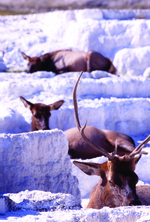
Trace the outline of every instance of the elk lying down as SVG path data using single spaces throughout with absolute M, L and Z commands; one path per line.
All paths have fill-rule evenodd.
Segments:
M 136 187 L 136 191 L 140 201 L 141 201 L 142 205 L 146 205 L 146 206 L 150 205 L 150 185 L 137 185 Z
M 101 70 L 106 71 L 113 74 L 116 74 L 116 69 L 113 64 L 112 61 L 98 52 L 92 50 L 87 52 L 80 51 L 64 50 L 59 50 L 51 53 L 47 53 L 39 57 L 32 57 L 28 56 L 24 53 L 23 52 L 21 53 L 24 59 L 28 61 L 28 72 L 31 73 L 38 71 L 52 71 L 57 74 L 64 73 L 64 72 L 81 71 L 86 71 L 90 72 L 94 70 Z
M 99 209 L 105 206 L 112 207 L 126 206 L 137 205 L 141 205 L 141 202 L 138 197 L 136 193 L 136 185 L 138 181 L 138 177 L 134 171 L 136 165 L 140 158 L 142 154 L 141 152 L 144 145 L 146 145 L 150 140 L 150 136 L 147 137 L 138 147 L 133 150 L 130 154 L 122 156 L 117 155 L 117 142 L 116 140 L 115 151 L 110 153 L 101 147 L 96 145 L 88 139 L 85 134 L 86 124 L 82 127 L 81 127 L 78 115 L 78 110 L 76 96 L 76 91 L 79 80 L 81 76 L 81 74 L 75 86 L 73 94 L 73 98 L 75 115 L 75 119 L 77 127 L 83 139 L 94 149 L 99 150 L 102 154 L 108 158 L 108 161 L 102 164 L 86 162 L 82 162 L 74 161 L 73 163 L 84 172 L 89 175 L 97 175 L 101 177 L 101 179 L 97 185 L 94 188 L 91 193 L 89 201 L 87 208 Z
M 118 149 L 117 150 L 117 154 L 122 155 L 131 153 L 135 148 L 135 144 L 133 139 L 127 135 L 113 131 L 109 130 L 102 130 L 92 126 L 87 126 L 85 129 L 85 133 L 89 139 L 91 141 L 97 145 L 103 147 L 103 149 L 104 149 L 109 152 L 113 152 L 115 147 L 115 141 L 117 141 L 117 145 Z M 98 150 L 92 148 L 82 137 L 80 133 L 76 127 L 73 128 L 69 129 L 64 132 L 66 136 L 68 141 L 69 149 L 68 153 L 71 159 L 89 159 L 104 155 Z
M 64 102 L 64 100 L 60 100 L 52 104 L 48 105 L 46 105 L 42 103 L 36 103 L 34 104 L 26 100 L 25 98 L 21 97 L 20 98 L 26 108 L 28 108 L 32 113 L 32 118 L 31 127 L 30 131 L 43 130 L 49 130 L 49 119 L 51 115 L 50 111 L 59 109 L 60 107 Z
M 95 145 L 100 146 L 104 149 L 109 152 L 113 152 L 115 147 L 115 143 L 117 140 L 117 154 L 122 155 L 131 153 L 135 148 L 135 144 L 133 139 L 127 135 L 113 131 L 109 130 L 102 130 L 92 126 L 87 126 L 85 129 L 85 133 L 91 142 L 97 144 Z M 79 158 L 84 159 L 89 159 L 97 157 L 103 155 L 99 150 L 100 149 L 93 149 L 82 137 L 77 127 L 76 127 L 69 129 L 64 132 L 68 140 L 69 148 L 69 149 L 68 153 L 71 159 L 75 159 Z M 82 74 L 82 72 L 76 84 L 74 92 L 76 91 L 77 85 L 79 81 Z M 75 112 L 78 112 L 76 106 L 74 106 Z M 76 99 L 75 94 L 73 100 L 76 101 Z

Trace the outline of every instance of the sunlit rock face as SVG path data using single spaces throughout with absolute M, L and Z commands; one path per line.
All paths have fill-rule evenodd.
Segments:
M 1 201 L 3 198 L 3 203 L 5 208 L 5 212 L 10 211 L 15 211 L 20 210 L 27 211 L 25 210 L 40 211 L 46 211 L 63 210 L 72 209 L 76 210 L 81 208 L 81 206 L 74 196 L 70 195 L 72 194 L 54 193 L 36 190 L 31 191 L 27 190 L 26 191 L 22 191 L 18 193 L 10 193 L 6 194 L 1 197 L 0 196 Z M 2 207 L 2 203 L 0 206 Z M 2 209 L 0 212 L 1 213 Z
M 0 72 L 2 72 L 6 71 L 7 68 L 5 64 L 4 63 L 3 59 L 0 55 Z
M 0 192 L 4 193 L 8 192 L 13 193 L 26 190 L 36 190 L 49 191 L 53 193 L 61 193 L 72 194 L 80 203 L 80 192 L 78 188 L 78 182 L 76 177 L 71 175 L 72 166 L 68 154 L 68 143 L 66 137 L 61 130 L 55 130 L 49 131 L 40 131 L 31 133 L 15 134 L 3 134 L 0 138 L 0 152 L 2 156 L 3 161 L 1 163 L 0 186 Z

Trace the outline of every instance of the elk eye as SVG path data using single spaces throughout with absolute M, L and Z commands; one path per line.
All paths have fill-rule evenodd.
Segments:
M 109 183 L 114 186 L 116 185 L 111 181 L 109 179 Z

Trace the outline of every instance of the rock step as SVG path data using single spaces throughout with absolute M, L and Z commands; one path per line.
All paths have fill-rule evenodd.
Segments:
M 87 120 L 87 125 L 92 125 L 99 128 L 112 130 L 134 136 L 144 134 L 149 134 L 150 132 L 149 122 L 150 114 L 150 99 L 143 98 L 125 99 L 115 99 L 117 98 L 106 99 L 103 98 L 99 100 L 98 99 L 92 100 L 82 100 L 78 102 L 79 114 L 81 125 L 84 125 L 86 118 Z M 52 112 L 52 117 L 50 120 L 50 125 L 52 129 L 56 127 L 60 129 L 65 130 L 75 126 L 74 111 L 73 105 L 69 106 L 70 107 L 64 105 L 64 107 L 56 112 Z

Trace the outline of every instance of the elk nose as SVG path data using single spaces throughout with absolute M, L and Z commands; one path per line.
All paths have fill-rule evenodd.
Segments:
M 131 206 L 142 205 L 142 204 L 140 200 L 134 200 L 130 202 L 132 203 L 128 204 Z
M 50 130 L 50 128 L 49 127 L 45 127 L 45 128 L 42 129 L 44 130 Z

